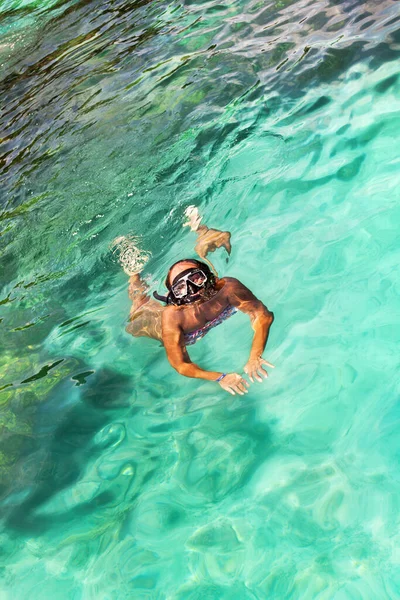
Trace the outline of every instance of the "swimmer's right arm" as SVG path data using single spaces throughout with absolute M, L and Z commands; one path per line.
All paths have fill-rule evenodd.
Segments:
M 183 341 L 183 331 L 177 323 L 175 315 L 168 310 L 164 310 L 162 314 L 162 338 L 169 362 L 174 369 L 180 374 L 187 377 L 195 378 L 199 378 L 211 381 L 215 380 L 222 375 L 222 373 L 203 370 L 197 365 L 191 362 Z
M 220 372 L 206 371 L 191 361 L 183 341 L 183 333 L 181 328 L 177 324 L 173 314 L 171 314 L 168 310 L 164 310 L 162 316 L 162 337 L 168 360 L 173 368 L 181 375 L 192 378 L 198 378 L 210 381 L 215 381 L 224 374 Z M 224 376 L 219 383 L 221 387 L 233 395 L 238 392 L 241 395 L 247 391 L 245 385 L 249 385 L 239 374 L 231 373 Z

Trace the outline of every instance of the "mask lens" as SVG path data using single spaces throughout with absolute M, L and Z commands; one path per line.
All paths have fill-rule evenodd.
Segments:
M 182 280 L 177 282 L 173 287 L 172 285 L 172 291 L 176 298 L 181 298 L 187 294 L 187 287 L 186 280 Z
M 188 290 L 187 282 L 199 288 L 204 286 L 207 281 L 207 277 L 205 273 L 199 269 L 197 269 L 187 274 L 182 276 L 171 288 L 172 292 L 176 298 L 182 298 L 190 294 L 196 293 L 194 289 L 190 285 Z
M 190 282 L 199 287 L 201 287 L 206 283 L 207 279 L 206 275 L 201 271 L 197 271 L 189 276 L 188 279 Z

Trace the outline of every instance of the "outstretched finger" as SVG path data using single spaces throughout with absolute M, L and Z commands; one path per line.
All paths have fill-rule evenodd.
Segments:
M 245 373 L 249 378 L 252 383 L 254 383 L 254 378 L 253 380 L 252 374 L 246 367 L 244 370 Z
M 266 370 L 261 366 L 259 366 L 258 371 L 258 373 L 264 377 L 264 378 L 268 378 L 268 374 Z
M 231 253 L 231 245 L 229 240 L 226 241 L 221 244 L 225 247 L 225 248 L 229 256 Z
M 262 379 L 258 372 L 255 370 L 254 369 L 253 375 L 255 379 L 259 382 L 262 382 Z
M 272 368 L 275 368 L 275 366 L 271 363 L 265 360 L 266 359 L 261 359 L 261 361 L 259 362 L 261 362 Z
M 241 390 L 240 385 L 241 384 L 237 384 L 233 389 L 234 389 L 234 391 L 240 395 L 244 395 L 244 392 Z
M 239 381 L 238 388 L 239 389 L 244 393 L 248 393 L 248 391 L 246 387 L 245 388 L 244 380 L 240 382 Z

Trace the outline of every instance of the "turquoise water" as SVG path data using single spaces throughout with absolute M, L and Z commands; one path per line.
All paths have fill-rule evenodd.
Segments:
M 8 0 L 0 5 L 1 134 L 0 255 L 0 408 L 1 600 L 118 600 L 391 599 L 400 597 L 398 341 L 400 336 L 399 229 L 400 36 L 398 4 L 388 1 L 243 1 L 219 4 L 215 1 L 153 2 L 20 2 Z M 193 254 L 194 235 L 182 226 L 185 207 L 196 203 L 209 225 L 232 231 L 233 252 L 228 264 L 223 253 L 214 256 L 219 273 L 239 277 L 276 313 L 265 357 L 277 366 L 263 385 L 254 384 L 245 398 L 226 395 L 215 384 L 184 379 L 169 367 L 162 347 L 150 340 L 129 338 L 124 329 L 129 309 L 126 277 L 107 249 L 115 236 L 134 233 L 152 255 L 145 272 L 152 289 L 161 289 L 167 267 L 179 257 Z M 241 371 L 247 359 L 252 333 L 245 315 L 236 315 L 190 349 L 192 358 L 207 368 Z

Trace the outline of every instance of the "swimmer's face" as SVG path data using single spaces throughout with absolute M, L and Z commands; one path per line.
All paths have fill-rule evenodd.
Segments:
M 188 260 L 189 261 L 183 261 L 175 265 L 169 273 L 168 282 L 171 285 L 175 278 L 186 270 L 192 268 L 196 269 L 198 266 L 197 264 L 193 262 Z
M 175 265 L 171 270 L 168 277 L 168 283 L 170 286 L 174 282 L 178 283 L 180 275 L 187 275 L 188 270 L 199 270 L 199 266 L 197 263 L 190 260 L 184 260 Z M 182 297 L 190 298 L 191 300 L 205 298 L 209 295 L 210 286 L 213 287 L 209 278 L 203 286 L 199 280 L 200 285 L 193 285 L 189 282 L 183 284 L 184 289 L 186 289 L 185 296 Z

